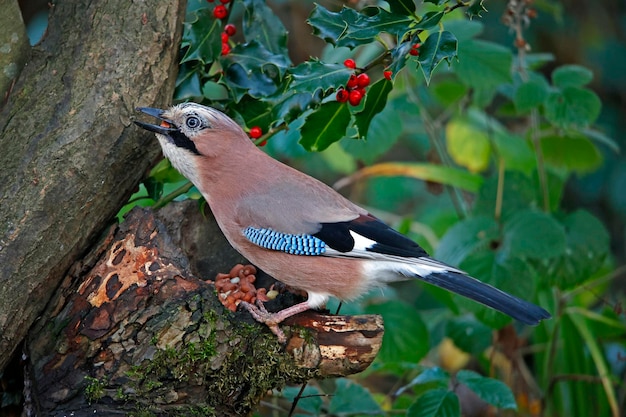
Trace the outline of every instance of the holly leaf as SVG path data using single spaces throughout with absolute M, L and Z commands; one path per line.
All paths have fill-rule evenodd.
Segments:
M 367 7 L 360 12 L 344 6 L 339 12 L 332 12 L 317 4 L 309 16 L 308 22 L 312 27 L 315 35 L 336 46 L 343 46 L 351 48 L 374 41 L 383 31 L 401 38 L 415 20 L 405 15 L 390 12 L 378 7 Z
M 392 89 L 392 83 L 385 79 L 381 79 L 372 85 L 368 90 L 366 96 L 365 104 L 363 108 L 355 117 L 355 122 L 358 132 L 357 134 L 359 138 L 365 138 L 369 129 L 370 124 L 375 116 L 383 110 L 387 102 L 387 97 Z
M 434 70 L 439 63 L 445 59 L 449 64 L 451 58 L 457 57 L 457 52 L 458 46 L 456 37 L 450 32 L 446 31 L 432 32 L 419 49 L 418 62 L 428 85 Z
M 389 3 L 391 12 L 396 14 L 405 15 L 409 16 L 415 14 L 416 8 L 414 0 L 387 0 L 387 3 Z
M 325 149 L 333 143 L 344 137 L 351 118 L 351 114 L 347 104 L 334 101 L 330 101 L 320 106 L 320 108 L 308 115 L 301 129 L 301 138 L 299 142 L 304 148 L 310 151 L 321 151 Z
M 196 60 L 204 64 L 210 63 L 216 60 L 221 54 L 221 38 L 222 26 L 220 20 L 214 18 L 207 8 L 198 10 L 194 13 L 195 20 L 184 23 L 184 32 L 182 46 L 189 46 L 180 62 L 183 63 Z
M 474 17 L 481 17 L 481 13 L 487 11 L 483 4 L 483 0 L 473 0 L 471 4 L 467 7 L 466 12 L 466 13 L 471 20 Z
M 330 64 L 314 59 L 304 62 L 288 71 L 291 78 L 291 82 L 289 88 L 295 92 L 308 92 L 312 94 L 320 88 L 325 92 L 330 89 L 345 85 L 353 71 L 341 64 Z
M 270 78 L 277 79 L 281 77 L 290 65 L 290 61 L 288 57 L 282 54 L 273 52 L 257 41 L 252 41 L 248 43 L 236 45 L 230 52 L 221 58 L 222 65 L 225 69 L 234 64 L 238 64 L 247 72 L 259 71 L 267 74 Z
M 245 9 L 243 19 L 243 29 L 245 38 L 248 42 L 255 41 L 263 45 L 265 49 L 275 54 L 282 55 L 284 59 L 290 63 L 288 56 L 287 39 L 287 32 L 284 26 L 272 9 L 267 6 L 265 0 L 244 0 Z

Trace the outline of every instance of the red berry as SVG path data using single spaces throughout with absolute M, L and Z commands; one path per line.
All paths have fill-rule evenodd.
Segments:
M 251 138 L 256 139 L 260 138 L 263 134 L 263 133 L 262 129 L 258 126 L 255 126 L 251 128 L 249 134 Z
M 234 36 L 236 33 L 236 27 L 234 24 L 230 24 L 230 23 L 225 26 L 224 31 L 228 36 Z
M 222 43 L 221 54 L 223 55 L 227 55 L 231 50 L 231 49 L 228 43 Z
M 419 54 L 419 50 L 414 48 L 412 48 L 411 50 L 410 48 L 409 54 L 413 56 L 418 56 Z
M 387 70 L 383 72 L 384 78 L 388 80 L 391 80 L 392 75 L 392 71 Z
M 228 13 L 228 12 L 225 6 L 223 5 L 218 5 L 214 8 L 213 13 L 214 17 L 218 19 L 223 19 L 227 17 Z
M 227 33 L 223 32 L 221 35 L 222 44 L 223 43 L 227 43 L 229 40 L 229 35 Z
M 346 86 L 348 89 L 352 89 L 357 87 L 358 83 L 356 74 L 352 74 L 349 79 Z
M 361 101 L 363 97 L 362 91 L 360 90 L 354 90 L 349 93 L 349 97 L 348 99 L 349 103 L 353 106 L 357 106 Z
M 344 66 L 351 69 L 355 69 L 356 68 L 356 64 L 354 59 L 349 58 L 344 61 Z
M 413 45 L 412 44 L 412 49 L 419 49 L 421 47 L 421 43 L 417 43 Z
M 223 4 L 227 4 L 231 1 L 229 0 L 221 0 L 219 1 Z
M 262 147 L 266 145 L 267 144 L 267 140 L 262 141 L 259 145 L 258 143 L 258 146 Z
M 357 87 L 359 88 L 363 88 L 369 85 L 370 84 L 370 80 L 369 76 L 365 73 L 362 73 L 357 76 Z
M 342 88 L 338 90 L 336 94 L 336 100 L 341 103 L 348 101 L 350 93 L 346 90 Z

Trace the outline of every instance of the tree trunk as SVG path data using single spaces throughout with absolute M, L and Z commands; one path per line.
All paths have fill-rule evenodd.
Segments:
M 4 368 L 12 353 L 58 286 L 72 262 L 86 252 L 139 182 L 159 152 L 152 136 L 131 125 L 135 105 L 162 106 L 170 101 L 174 88 L 185 1 L 162 2 L 155 0 L 136 1 L 110 0 L 97 2 L 55 2 L 51 7 L 47 37 L 32 53 L 0 115 L 0 335 L 0 371 Z

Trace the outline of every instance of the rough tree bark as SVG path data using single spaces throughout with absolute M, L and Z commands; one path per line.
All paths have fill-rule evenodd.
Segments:
M 57 2 L 51 8 L 47 38 L 32 53 L 0 115 L 0 371 L 5 366 L 15 348 L 23 338 L 36 317 L 43 309 L 73 260 L 83 254 L 128 197 L 159 152 L 149 136 L 130 125 L 135 105 L 165 105 L 172 96 L 177 68 L 177 56 L 185 8 L 185 0 L 176 0 L 172 2 L 109 0 L 98 2 Z

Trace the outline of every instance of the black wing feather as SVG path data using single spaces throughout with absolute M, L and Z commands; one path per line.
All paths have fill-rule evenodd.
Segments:
M 377 243 L 366 249 L 367 251 L 404 257 L 419 257 L 428 256 L 427 252 L 422 249 L 418 244 L 390 227 L 375 217 L 370 215 L 362 215 L 352 221 L 331 223 L 322 223 L 321 230 L 313 235 L 322 240 L 331 248 L 344 253 L 353 250 L 355 242 L 349 231 L 353 231 L 362 236 L 376 242 Z

